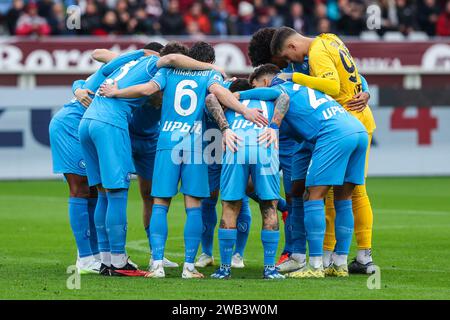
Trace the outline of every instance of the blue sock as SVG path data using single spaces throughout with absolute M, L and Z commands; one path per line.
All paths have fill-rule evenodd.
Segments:
M 124 254 L 125 252 L 126 237 L 127 231 L 127 217 L 126 212 L 127 206 L 128 190 L 122 190 L 107 192 L 108 204 L 106 219 L 106 227 L 110 244 L 112 254 Z
M 150 222 L 150 236 L 152 252 L 154 260 L 163 260 L 166 240 L 167 240 L 168 230 L 167 217 L 168 207 L 163 205 L 154 204 L 152 208 L 152 214 Z
M 326 225 L 325 219 L 324 204 L 324 200 L 310 200 L 308 201 L 304 201 L 304 220 L 306 232 L 306 237 L 308 242 L 309 248 L 309 257 L 322 256 L 323 254 L 323 247 L 324 237 Z
M 334 203 L 336 212 L 335 225 L 336 243 L 335 250 L 336 254 L 343 255 L 348 255 L 351 245 L 354 226 L 354 221 L 352 207 L 352 200 L 335 200 Z
M 89 224 L 90 234 L 90 241 L 91 251 L 93 255 L 97 255 L 99 253 L 98 242 L 97 234 L 95 225 L 94 216 L 97 203 L 97 198 L 89 198 L 88 201 Z
M 150 226 L 148 226 L 143 230 L 145 230 L 148 241 L 150 251 L 151 253 L 151 245 L 150 230 Z
M 207 198 L 202 200 L 201 205 L 202 213 L 203 229 L 201 242 L 202 246 L 202 252 L 212 257 L 213 251 L 213 245 L 214 233 L 217 222 L 217 214 L 216 210 L 217 198 Z
M 69 197 L 69 219 L 73 234 L 75 238 L 76 243 L 78 250 L 78 254 L 80 258 L 86 257 L 92 255 L 90 244 L 89 235 L 89 225 L 88 202 L 86 198 Z
M 185 249 L 185 262 L 190 263 L 194 263 L 195 258 L 201 241 L 203 225 L 202 220 L 202 211 L 200 207 L 196 207 L 192 208 L 186 208 L 187 219 L 185 225 L 184 231 Z
M 285 242 L 283 253 L 292 253 L 292 245 L 293 247 L 292 238 L 292 224 L 291 220 L 292 214 L 292 206 L 288 204 L 287 207 L 288 214 L 285 221 L 284 222 Z
M 278 200 L 277 208 L 279 210 L 277 211 L 284 212 L 288 210 L 288 204 L 284 198 L 280 197 Z
M 237 229 L 225 229 L 220 228 L 218 229 L 219 247 L 220 251 L 221 263 L 222 264 L 230 266 L 232 258 L 233 248 L 235 245 L 237 237 Z
M 261 233 L 261 238 L 263 246 L 264 252 L 264 265 L 267 266 L 271 266 L 275 265 L 275 257 L 279 241 L 280 235 L 279 231 L 266 230 L 262 230 Z
M 94 221 L 96 229 L 98 240 L 98 247 L 100 252 L 110 252 L 110 246 L 108 237 L 106 229 L 106 216 L 108 204 L 108 200 L 106 196 L 106 193 L 102 192 L 98 192 L 98 197 L 94 215 Z
M 294 197 L 292 200 L 292 215 L 291 219 L 292 231 L 291 233 L 292 237 L 292 253 L 306 254 L 306 237 L 305 224 L 304 217 L 305 219 L 304 210 L 304 202 L 302 198 L 298 197 Z
M 237 219 L 237 236 L 234 253 L 239 253 L 243 258 L 244 252 L 249 235 L 252 217 L 251 216 L 251 212 L 249 202 L 249 197 L 243 197 L 242 202 L 240 213 Z

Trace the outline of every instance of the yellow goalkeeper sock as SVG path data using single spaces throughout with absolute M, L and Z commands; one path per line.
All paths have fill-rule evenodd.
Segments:
M 357 244 L 359 250 L 370 249 L 372 246 L 372 238 L 373 216 L 372 210 L 369 198 L 367 194 L 366 187 L 365 185 L 355 186 L 352 197 L 352 201 L 354 220 L 354 225 L 355 233 Z
M 334 225 L 336 215 L 334 205 L 334 199 L 333 188 L 330 189 L 326 197 L 326 201 L 325 206 L 326 204 L 326 229 L 323 248 L 326 251 L 333 251 L 336 243 L 335 234 L 335 223 Z

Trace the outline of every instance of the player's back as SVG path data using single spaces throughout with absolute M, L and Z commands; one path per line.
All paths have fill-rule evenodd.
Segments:
M 327 95 L 319 91 L 290 82 L 285 82 L 278 85 L 280 89 L 288 94 L 290 98 L 290 106 L 284 120 L 288 122 L 289 126 L 300 135 L 304 139 L 314 143 L 320 137 L 325 136 L 331 140 L 340 138 L 346 135 L 358 132 L 365 131 L 364 127 L 357 119 L 352 116 L 336 101 Z
M 129 129 L 130 137 L 137 139 L 157 139 L 159 132 L 161 116 L 161 107 L 157 107 L 153 106 L 150 100 L 147 100 L 141 107 L 135 108 L 131 116 L 129 125 Z
M 111 98 L 100 96 L 97 92 L 89 108 L 84 115 L 85 118 L 98 120 L 124 129 L 128 129 L 128 124 L 131 118 L 132 109 L 140 106 L 146 101 L 147 97 L 135 98 Z M 111 84 L 116 81 L 119 89 L 145 83 L 151 80 L 157 70 L 156 62 L 158 61 L 158 57 L 154 56 L 145 56 L 127 63 L 118 68 L 108 76 L 105 82 Z
M 243 141 L 243 145 L 258 145 L 257 139 L 259 134 L 263 131 L 265 127 L 260 126 L 250 121 L 245 119 L 243 115 L 236 112 L 230 109 L 228 109 L 224 112 L 230 127 Z M 274 110 L 274 104 L 272 101 L 254 100 L 240 100 L 243 105 L 250 109 L 259 109 L 263 111 L 263 115 L 267 118 L 269 123 L 272 118 Z
M 202 139 L 203 130 L 205 127 L 205 99 L 207 95 L 209 86 L 215 82 L 222 83 L 222 78 L 220 74 L 212 70 L 199 71 L 165 68 L 161 68 L 153 80 L 159 85 L 161 90 L 164 90 L 161 117 L 160 132 L 157 150 L 172 149 L 178 149 L 198 151 L 201 152 L 203 148 Z
M 53 117 L 53 119 L 59 121 L 63 122 L 67 125 L 72 127 L 78 130 L 79 123 L 85 112 L 87 108 L 85 107 L 74 97 L 71 101 L 63 106 Z M 106 77 L 103 72 L 105 65 L 102 65 L 96 72 L 92 74 L 85 80 L 78 80 L 74 82 L 74 87 L 76 83 L 80 88 L 84 89 L 88 89 L 94 92 L 98 89 L 101 84 L 105 81 Z M 95 98 L 92 94 L 90 98 Z

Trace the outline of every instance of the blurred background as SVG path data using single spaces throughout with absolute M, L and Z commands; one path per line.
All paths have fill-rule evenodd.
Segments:
M 360 72 L 368 80 L 371 93 L 370 105 L 373 109 L 377 123 L 371 154 L 369 176 L 450 176 L 450 0 L 387 0 L 377 1 L 333 0 L 272 1 L 256 0 L 252 1 L 216 0 L 199 1 L 185 0 L 42 0 L 38 1 L 0 0 L 0 180 L 58 178 L 52 172 L 48 133 L 48 125 L 52 114 L 72 98 L 70 86 L 74 80 L 85 78 L 99 66 L 89 58 L 94 48 L 105 48 L 120 52 L 138 49 L 150 41 L 166 42 L 175 40 L 190 44 L 198 40 L 210 42 L 216 49 L 216 63 L 225 67 L 229 75 L 246 76 L 252 70 L 247 55 L 248 42 L 252 33 L 263 27 L 287 25 L 304 34 L 312 36 L 325 32 L 334 32 L 342 37 L 356 61 Z

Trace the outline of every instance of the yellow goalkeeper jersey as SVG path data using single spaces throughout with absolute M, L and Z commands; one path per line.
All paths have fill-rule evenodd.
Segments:
M 362 91 L 362 86 L 360 77 L 355 63 L 348 49 L 339 37 L 334 34 L 327 33 L 317 36 L 312 43 L 309 50 L 309 55 L 310 75 L 315 77 L 338 81 L 340 85 L 340 90 L 338 94 L 332 97 L 348 110 L 346 104 L 351 100 L 354 95 Z M 361 112 L 348 111 L 351 113 L 363 123 L 369 133 L 372 133 L 376 127 L 375 121 L 369 105 Z

